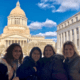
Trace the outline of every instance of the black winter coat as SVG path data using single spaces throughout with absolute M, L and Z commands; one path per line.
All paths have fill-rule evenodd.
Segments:
M 7 71 L 7 66 L 3 65 L 5 64 L 0 63 L 0 80 L 8 80 L 8 74 L 7 76 L 8 69 Z
M 16 73 L 17 77 L 19 77 L 20 80 L 38 80 L 38 76 L 40 65 L 41 67 L 39 60 L 36 64 L 33 59 L 27 56 L 28 57 L 25 57 L 22 65 L 18 68 Z M 36 67 L 37 68 L 37 72 L 36 73 L 33 67 Z
M 45 56 L 42 60 L 43 66 L 40 73 L 40 77 L 39 80 L 68 80 L 67 77 L 67 75 L 63 65 L 63 61 L 60 57 L 62 56 L 57 55 L 59 56 L 55 55 L 49 58 L 45 58 Z

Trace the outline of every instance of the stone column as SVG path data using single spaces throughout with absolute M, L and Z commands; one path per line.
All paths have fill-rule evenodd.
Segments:
M 65 42 L 65 31 L 63 34 L 63 45 Z
M 17 42 L 18 44 L 18 39 Z
M 60 48 L 62 48 L 62 32 L 61 35 L 61 43 L 60 41 L 61 45 Z
M 6 42 L 6 48 L 7 46 L 7 40 L 5 40 Z
M 15 44 L 15 40 L 13 40 L 14 42 Z
M 10 26 L 12 22 L 11 21 L 11 17 L 10 20 Z
M 80 48 L 80 25 L 79 27 L 79 50 Z
M 9 47 L 10 45 L 10 39 L 9 41 Z
M 58 33 L 57 38 L 57 49 L 61 48 L 60 47 L 60 35 Z
M 74 30 L 74 43 L 77 48 L 77 38 L 76 27 Z
M 10 40 L 10 44 L 12 44 L 12 40 Z
M 72 41 L 72 30 L 70 30 L 70 41 Z
M 23 24 L 23 18 L 22 20 L 22 26 Z
M 9 43 L 8 39 L 7 42 L 7 48 L 9 44 Z
M 13 24 L 15 24 L 15 18 L 13 18 Z
M 27 24 L 27 18 L 26 20 L 26 26 Z
M 8 18 L 8 25 L 10 25 L 10 18 Z
M 10 39 L 9 41 L 8 44 L 9 42 L 8 47 L 10 44 Z
M 23 41 L 23 47 L 24 45 L 24 39 Z
M 66 33 L 66 41 L 68 41 L 69 40 L 68 31 Z
M 20 41 L 20 46 L 21 44 L 21 39 Z

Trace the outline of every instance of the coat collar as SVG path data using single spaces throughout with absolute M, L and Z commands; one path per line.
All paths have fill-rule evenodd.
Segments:
M 76 59 L 77 58 L 79 58 L 79 55 L 78 54 L 74 54 L 74 56 L 69 59 L 68 62 L 69 63 Z

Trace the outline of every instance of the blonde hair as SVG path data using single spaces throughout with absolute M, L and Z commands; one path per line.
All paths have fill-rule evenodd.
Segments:
M 62 52 L 64 56 L 65 45 L 66 46 L 67 45 L 71 45 L 73 47 L 74 51 L 74 53 L 79 55 L 79 53 L 75 45 L 72 41 L 68 41 L 64 43 L 63 46 Z

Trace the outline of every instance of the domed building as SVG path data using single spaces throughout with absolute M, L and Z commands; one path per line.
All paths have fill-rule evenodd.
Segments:
M 55 42 L 51 39 L 45 39 L 45 37 L 31 36 L 30 31 L 27 25 L 27 20 L 25 12 L 21 9 L 19 1 L 18 1 L 15 8 L 11 11 L 9 17 L 8 15 L 8 20 L 7 27 L 6 25 L 3 31 L 3 34 L 0 35 L 0 51 L 1 55 L 5 54 L 5 51 L 8 46 L 13 43 L 17 43 L 21 45 L 23 50 L 24 55 L 29 55 L 29 53 L 32 48 L 32 47 L 36 46 L 40 47 L 43 52 L 44 47 L 46 44 L 50 44 L 55 47 Z

